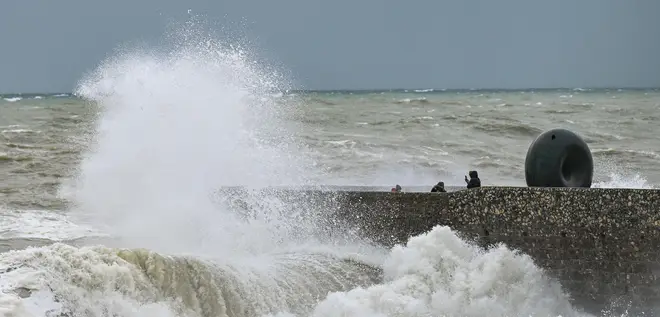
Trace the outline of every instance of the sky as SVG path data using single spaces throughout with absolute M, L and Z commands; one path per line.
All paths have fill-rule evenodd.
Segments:
M 215 29 L 233 28 L 249 39 L 259 55 L 280 65 L 293 75 L 297 89 L 475 88 L 638 87 L 660 87 L 660 0 L 454 0 L 450 1 L 436 0 L 239 0 L 112 0 L 4 0 L 0 5 L 0 93 L 72 91 L 78 81 L 121 45 L 136 41 L 154 41 L 162 37 L 169 25 L 189 19 L 188 10 L 204 17 Z

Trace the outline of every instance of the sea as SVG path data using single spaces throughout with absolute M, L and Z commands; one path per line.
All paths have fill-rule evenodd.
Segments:
M 9 317 L 40 316 L 123 316 L 286 317 L 557 316 L 591 316 L 577 308 L 532 259 L 506 247 L 486 251 L 461 238 L 450 228 L 439 226 L 394 248 L 384 248 L 358 236 L 328 238 L 315 220 L 324 212 L 304 213 L 324 208 L 302 201 L 292 205 L 257 189 L 270 186 L 375 186 L 429 189 L 440 180 L 451 186 L 463 186 L 468 170 L 478 170 L 483 186 L 525 186 L 524 164 L 527 147 L 544 130 L 564 127 L 583 137 L 592 152 L 595 166 L 593 187 L 622 188 L 656 188 L 660 182 L 660 89 L 596 89 L 456 90 L 424 87 L 390 90 L 352 91 L 313 91 L 293 89 L 293 81 L 275 67 L 256 62 L 244 50 L 210 40 L 167 48 L 118 51 L 81 78 L 72 92 L 0 95 L 0 315 Z M 255 212 L 248 218 L 224 203 L 218 188 L 242 185 L 252 193 L 246 200 Z

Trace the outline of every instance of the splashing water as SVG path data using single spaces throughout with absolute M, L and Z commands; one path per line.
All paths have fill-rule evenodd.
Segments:
M 345 290 L 378 281 L 384 249 L 329 240 L 317 233 L 329 228 L 319 228 L 313 211 L 320 208 L 302 202 L 296 207 L 284 204 L 275 196 L 248 192 L 246 199 L 249 216 L 228 208 L 217 192 L 222 186 L 239 185 L 254 188 L 266 186 L 307 183 L 307 176 L 313 174 L 293 138 L 293 132 L 286 119 L 291 104 L 278 104 L 270 96 L 285 85 L 276 73 L 254 61 L 247 50 L 200 37 L 201 31 L 193 29 L 172 34 L 173 45 L 157 50 L 125 50 L 108 60 L 80 83 L 76 93 L 101 109 L 88 153 L 84 156 L 74 181 L 63 187 L 62 193 L 73 205 L 69 213 L 77 222 L 91 225 L 113 236 L 106 244 L 129 249 L 103 248 L 77 248 L 58 245 L 4 254 L 1 267 L 8 283 L 2 289 L 12 289 L 13 297 L 4 301 L 17 303 L 16 298 L 26 294 L 31 300 L 14 310 L 33 308 L 44 302 L 47 310 L 89 316 L 121 315 L 130 316 L 145 304 L 158 304 L 157 315 L 164 309 L 180 315 L 188 310 L 196 316 L 253 316 L 282 309 L 303 312 L 329 291 Z M 178 255 L 170 258 L 145 252 Z M 51 294 L 44 300 L 41 291 Z
M 609 173 L 609 179 L 604 181 L 594 183 L 592 187 L 595 188 L 628 188 L 647 189 L 651 189 L 655 188 L 653 185 L 649 184 L 645 178 L 638 174 L 628 175 L 624 175 L 616 173 Z
M 648 183 L 648 180 L 641 174 L 630 166 L 617 164 L 609 159 L 601 159 L 596 162 L 595 167 L 596 174 L 599 174 L 599 180 L 595 180 L 591 187 L 596 188 L 625 188 L 648 189 L 652 189 L 656 187 L 652 184 Z
M 268 96 L 285 84 L 274 72 L 254 62 L 247 52 L 215 41 L 183 35 L 172 49 L 124 51 L 106 62 L 79 84 L 77 94 L 96 103 L 102 110 L 91 146 L 80 167 L 76 180 L 62 192 L 74 203 L 71 212 L 78 220 L 100 228 L 117 238 L 117 246 L 77 247 L 62 244 L 5 253 L 0 261 L 0 312 L 5 316 L 292 316 L 577 316 L 560 289 L 527 257 L 501 246 L 486 251 L 462 240 L 447 227 L 435 227 L 431 232 L 411 239 L 407 245 L 388 250 L 356 242 L 327 240 L 318 224 L 324 206 L 284 204 L 277 196 L 252 194 L 247 200 L 252 216 L 245 217 L 217 200 L 217 188 L 233 184 L 251 187 L 307 183 L 313 173 L 284 114 L 292 110 L 291 104 L 281 104 Z
M 574 311 L 557 284 L 548 279 L 528 256 L 515 253 L 502 245 L 485 251 L 460 239 L 447 227 L 437 226 L 429 233 L 411 238 L 405 247 L 399 246 L 394 248 L 384 265 L 385 283 L 366 288 L 359 288 L 346 292 L 333 293 L 317 306 L 311 315 L 315 317 L 348 316 L 374 317 L 385 316 L 503 316 L 586 316 Z M 290 317 L 294 315 L 283 313 L 277 317 Z
M 162 52 L 126 52 L 106 62 L 91 76 L 81 82 L 77 94 L 98 103 L 104 111 L 98 125 L 95 145 L 82 162 L 78 179 L 72 190 L 72 199 L 87 220 L 91 220 L 136 246 L 175 252 L 223 253 L 227 250 L 243 250 L 246 244 L 254 247 L 258 242 L 263 243 L 261 251 L 273 249 L 272 242 L 287 236 L 293 224 L 285 219 L 268 219 L 281 222 L 276 226 L 263 224 L 259 229 L 254 223 L 242 228 L 243 222 L 220 210 L 209 197 L 214 190 L 226 185 L 261 186 L 305 183 L 304 177 L 312 172 L 305 169 L 285 122 L 279 114 L 287 110 L 286 105 L 276 104 L 267 94 L 280 88 L 278 78 L 249 59 L 249 54 L 240 49 L 227 49 L 217 42 L 207 40 L 186 45 L 178 44 L 174 50 Z M 309 222 L 298 224 L 295 230 L 299 231 L 314 224 Z
M 486 251 L 460 239 L 449 228 L 438 226 L 429 233 L 412 238 L 407 245 L 394 248 L 383 265 L 386 281 L 376 285 L 372 276 L 380 273 L 368 266 L 346 266 L 330 257 L 317 254 L 310 258 L 303 253 L 284 255 L 275 260 L 269 259 L 269 266 L 256 270 L 238 266 L 214 264 L 202 259 L 163 256 L 144 250 L 113 250 L 102 247 L 75 248 L 61 244 L 11 253 L 0 261 L 0 267 L 5 271 L 0 288 L 7 290 L 9 283 L 22 294 L 34 290 L 27 299 L 5 296 L 0 301 L 18 316 L 48 316 L 46 312 L 67 314 L 78 313 L 88 316 L 245 316 L 455 316 L 583 316 L 573 310 L 558 285 L 547 278 L 528 256 L 518 254 L 501 245 Z M 353 289 L 326 294 L 329 289 L 341 289 L 347 279 L 352 279 Z M 281 309 L 281 313 L 274 313 L 273 308 Z

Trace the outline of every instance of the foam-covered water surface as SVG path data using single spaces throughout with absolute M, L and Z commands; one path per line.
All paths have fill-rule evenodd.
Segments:
M 394 247 L 384 265 L 385 281 L 374 286 L 329 294 L 327 298 L 316 306 L 310 316 L 559 316 L 588 316 L 574 310 L 562 292 L 560 286 L 547 278 L 528 256 L 518 254 L 502 246 L 485 251 L 460 239 L 447 227 L 437 227 L 428 233 L 412 238 L 406 245 Z M 279 314 L 276 316 L 293 316 L 289 314 Z

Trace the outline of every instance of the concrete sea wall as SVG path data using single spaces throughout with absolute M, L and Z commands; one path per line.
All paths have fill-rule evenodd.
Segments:
M 396 193 L 372 191 L 290 190 L 274 189 L 284 194 L 279 196 L 292 202 L 304 200 L 309 204 L 320 206 L 328 212 L 328 225 L 352 227 L 361 235 L 387 246 L 406 242 L 409 237 L 423 233 L 438 225 L 446 225 L 485 247 L 502 242 L 529 255 L 552 276 L 558 279 L 577 305 L 591 312 L 598 312 L 604 309 L 621 310 L 630 304 L 630 312 L 645 311 L 647 315 L 654 315 L 656 303 L 660 303 L 660 286 L 657 281 L 660 274 L 660 190 L 620 189 L 552 188 L 483 187 L 478 189 L 462 190 L 446 193 Z M 623 307 L 612 307 L 612 303 L 618 303 Z M 234 199 L 242 195 L 233 195 Z

